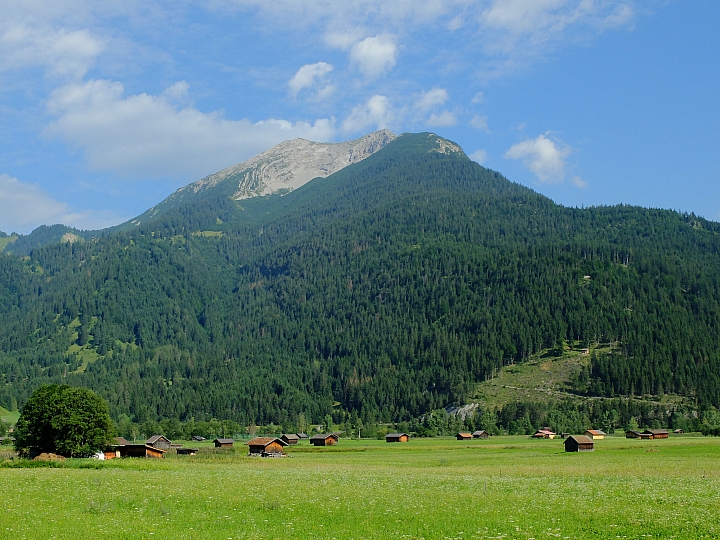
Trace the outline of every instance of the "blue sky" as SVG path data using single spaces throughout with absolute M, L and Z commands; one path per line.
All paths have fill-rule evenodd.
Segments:
M 690 211 L 720 221 L 720 2 L 713 0 L 393 0 L 315 0 L 212 0 L 201 2 L 182 0 L 0 0 L 0 231 L 27 233 L 40 224 L 63 223 L 85 229 L 109 226 L 140 214 L 181 186 L 246 159 L 286 139 L 297 137 L 329 142 L 348 140 L 385 126 L 395 132 L 432 131 L 459 143 L 473 159 L 568 206 L 630 204 Z

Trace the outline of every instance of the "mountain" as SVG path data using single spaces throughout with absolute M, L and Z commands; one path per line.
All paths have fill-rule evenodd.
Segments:
M 30 257 L 0 256 L 0 375 L 0 405 L 9 409 L 45 381 L 89 386 L 109 400 L 113 416 L 140 423 L 166 418 L 288 424 L 302 417 L 317 422 L 330 413 L 338 422 L 355 414 L 365 422 L 410 420 L 449 405 L 461 405 L 475 394 L 478 385 L 509 365 L 553 358 L 557 349 L 589 350 L 588 368 L 573 375 L 577 393 L 625 400 L 596 400 L 598 415 L 627 414 L 626 398 L 678 393 L 700 409 L 720 406 L 720 225 L 689 214 L 635 207 L 566 208 L 471 161 L 457 145 L 430 133 L 400 135 L 375 153 L 324 178 L 318 177 L 286 194 L 235 200 L 229 190 L 193 198 L 130 230 L 99 236 L 89 241 L 46 246 L 32 250 Z M 516 408 L 507 425 L 524 419 L 524 409 Z M 667 421 L 665 407 L 656 419 Z
M 397 137 L 385 128 L 355 140 L 339 143 L 318 143 L 299 138 L 283 142 L 251 159 L 211 175 L 178 190 L 163 201 L 128 223 L 136 226 L 158 217 L 169 210 L 180 206 L 200 197 L 213 194 L 228 196 L 235 200 L 241 200 L 255 197 L 287 193 L 302 186 L 314 178 L 329 176 L 347 166 L 361 161 L 381 149 Z
M 0 239 L 0 252 L 4 251 L 11 252 L 16 255 L 29 255 L 32 249 L 52 244 L 81 242 L 100 234 L 100 231 L 83 231 L 63 225 L 57 224 L 50 226 L 43 225 L 37 228 L 27 235 L 17 235 L 9 238 L 13 240 L 4 243 Z

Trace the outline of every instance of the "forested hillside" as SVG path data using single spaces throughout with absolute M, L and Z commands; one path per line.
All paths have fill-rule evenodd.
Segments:
M 403 135 L 375 154 L 327 178 L 316 179 L 288 195 L 236 201 L 213 192 L 133 231 L 32 249 L 28 257 L 0 256 L 0 372 L 6 381 L 0 390 L 0 405 L 11 409 L 43 381 L 88 386 L 109 400 L 113 417 L 125 416 L 137 422 L 166 418 L 227 419 L 242 423 L 283 423 L 302 415 L 309 420 L 354 413 L 364 419 L 406 421 L 447 405 L 463 403 L 477 382 L 492 376 L 497 369 L 564 342 L 592 348 L 601 343 L 615 343 L 612 354 L 596 354 L 581 384 L 587 394 L 610 396 L 677 393 L 691 398 L 700 408 L 720 405 L 720 226 L 689 214 L 624 206 L 580 209 L 565 208 L 474 163 L 461 153 L 450 151 L 436 135 Z

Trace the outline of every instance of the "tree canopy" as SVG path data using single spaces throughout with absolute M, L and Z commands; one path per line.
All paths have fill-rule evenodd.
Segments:
M 110 417 L 108 403 L 89 389 L 52 384 L 42 386 L 36 389 L 23 408 L 16 425 L 15 446 L 20 454 L 26 456 L 34 449 L 38 452 L 49 452 L 69 457 L 87 457 L 105 449 L 114 435 L 114 425 Z

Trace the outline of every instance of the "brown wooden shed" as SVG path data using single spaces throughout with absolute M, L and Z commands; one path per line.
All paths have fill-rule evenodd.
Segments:
M 532 436 L 534 438 L 550 439 L 554 439 L 556 437 L 556 433 L 546 428 L 542 428 L 544 429 L 537 430 Z
M 653 439 L 652 435 L 644 432 L 642 432 L 635 430 L 629 430 L 627 431 L 626 432 L 626 438 L 650 439 Z
M 169 449 L 173 443 L 163 435 L 154 435 L 148 439 L 145 443 L 146 444 L 155 448 L 165 449 Z
M 268 437 L 257 437 L 244 444 L 249 445 L 249 455 L 267 457 L 281 457 L 284 455 L 283 448 L 289 444 L 280 438 Z
M 180 455 L 188 455 L 193 456 L 197 454 L 198 450 L 197 448 L 185 448 L 181 447 L 176 449 L 177 454 Z
M 216 448 L 229 448 L 233 446 L 234 440 L 235 439 L 229 438 L 216 438 L 213 442 Z
M 650 434 L 652 439 L 665 439 L 669 437 L 669 432 L 666 430 L 651 429 L 643 431 L 643 434 Z
M 399 442 L 408 442 L 410 436 L 406 433 L 390 433 L 385 436 L 386 442 L 390 443 Z
M 316 446 L 329 446 L 337 444 L 339 437 L 335 434 L 317 434 L 310 437 L 310 443 Z
M 456 434 L 456 439 L 459 440 L 471 440 L 472 438 L 472 434 L 468 432 L 460 432 Z
M 565 451 L 568 452 L 589 452 L 594 451 L 594 441 L 587 436 L 583 435 L 571 435 L 564 441 Z
M 131 444 L 121 445 L 117 447 L 120 452 L 121 457 L 158 458 L 163 458 L 166 450 L 148 445 L 144 443 L 138 443 L 136 444 Z
M 585 435 L 590 438 L 594 440 L 601 440 L 605 438 L 606 434 L 606 433 L 601 430 L 599 430 L 589 429 L 585 431 Z
M 289 445 L 297 445 L 300 439 L 298 435 L 296 434 L 284 434 L 279 437 Z
M 484 439 L 488 439 L 490 435 L 487 431 L 483 430 L 478 430 L 474 432 L 473 431 L 472 437 L 475 438 Z

